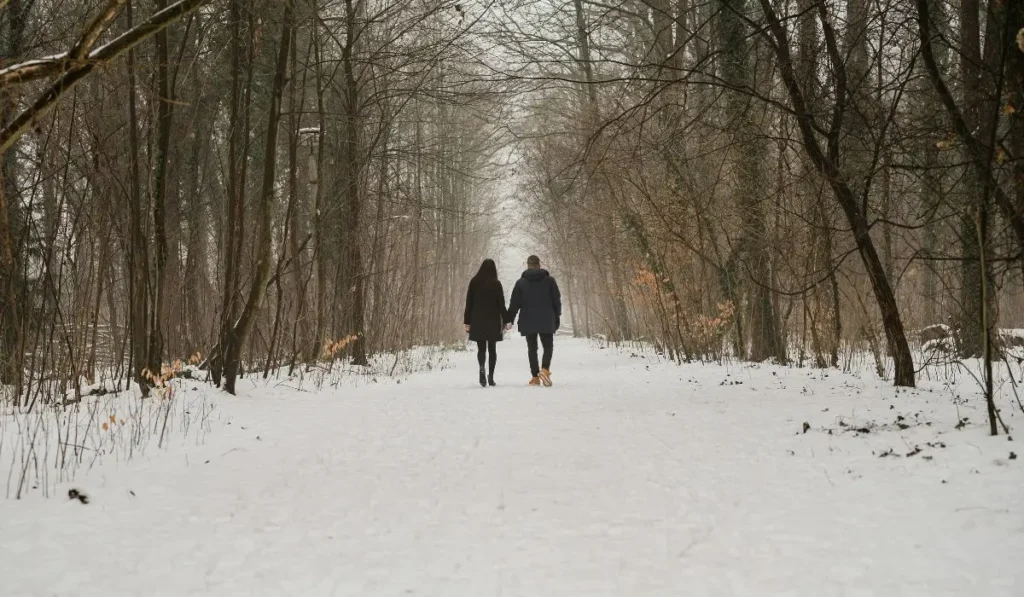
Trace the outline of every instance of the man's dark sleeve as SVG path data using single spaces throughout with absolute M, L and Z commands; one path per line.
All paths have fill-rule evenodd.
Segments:
M 470 325 L 470 321 L 472 308 L 472 297 L 473 299 L 472 285 L 471 285 L 467 292 L 466 304 L 465 308 L 464 317 L 464 325 Z
M 562 306 L 560 292 L 557 283 L 553 277 L 550 278 L 552 287 L 552 306 L 557 317 L 561 318 L 562 310 Z
M 521 307 L 521 287 L 518 280 L 514 286 L 509 305 L 507 315 L 506 323 L 510 324 L 514 322 L 517 314 Z

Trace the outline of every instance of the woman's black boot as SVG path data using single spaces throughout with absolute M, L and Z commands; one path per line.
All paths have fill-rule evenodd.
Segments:
M 479 380 L 481 387 L 486 387 L 487 385 L 487 379 L 484 368 L 482 366 L 479 371 Z
M 488 385 L 493 387 L 496 386 L 494 379 L 494 373 L 493 369 L 492 369 L 489 374 L 487 381 L 488 381 Z

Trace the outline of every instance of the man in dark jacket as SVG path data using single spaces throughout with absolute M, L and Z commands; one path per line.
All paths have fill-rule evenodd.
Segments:
M 553 334 L 560 327 L 561 307 L 561 298 L 557 283 L 547 270 L 541 269 L 539 257 L 532 255 L 527 260 L 528 268 L 514 286 L 508 311 L 508 324 L 513 322 L 519 313 L 518 330 L 527 339 L 529 359 L 532 377 L 528 385 L 543 385 L 547 387 L 552 386 L 550 367 L 553 349 Z M 543 347 L 543 365 L 538 364 L 538 337 Z

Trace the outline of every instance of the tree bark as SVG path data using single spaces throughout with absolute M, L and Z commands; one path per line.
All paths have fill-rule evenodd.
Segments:
M 1010 146 L 1014 160 L 1012 170 L 1012 182 L 1014 190 L 1014 205 L 1018 213 L 1024 213 L 1024 40 L 1024 15 L 1024 2 L 1007 2 L 1007 15 L 1008 23 L 1006 29 L 1011 32 L 1016 32 L 1017 38 L 1004 41 L 1010 44 L 1006 65 L 1006 83 L 1009 111 Z
M 255 275 L 250 287 L 244 308 L 229 337 L 229 342 L 224 349 L 224 389 L 233 395 L 236 391 L 236 380 L 240 364 L 242 350 L 254 324 L 256 315 L 262 304 L 271 272 L 272 250 L 273 243 L 272 230 L 278 130 L 281 118 L 281 105 L 288 65 L 288 59 L 293 30 L 293 0 L 284 0 L 284 16 L 267 120 L 267 134 L 264 157 L 264 168 L 260 202 L 258 214 L 259 230 L 256 247 L 257 255 Z
M 19 169 L 16 144 L 5 150 L 0 149 L 0 296 L 5 304 L 0 309 L 0 384 L 14 385 L 16 401 L 20 400 L 22 386 L 24 345 L 22 316 L 27 311 L 21 303 L 20 244 L 16 227 L 20 217 L 18 207 L 19 198 L 17 180 Z M 11 59 L 20 59 L 23 51 L 24 31 L 27 20 L 27 8 L 21 0 L 10 0 L 7 7 L 7 42 L 4 51 Z M 18 102 L 14 89 L 0 85 L 0 128 L 5 128 L 14 115 Z
M 345 0 L 346 36 L 342 51 L 342 62 L 345 90 L 345 136 L 342 153 L 344 178 L 343 187 L 345 206 L 344 270 L 346 274 L 342 283 L 343 292 L 350 294 L 348 319 L 350 329 L 344 332 L 356 336 L 351 345 L 352 362 L 356 365 L 368 365 L 364 330 L 365 312 L 365 275 L 363 263 L 361 219 L 362 205 L 362 176 L 360 94 L 355 72 L 355 47 L 358 37 L 356 7 L 354 0 Z
M 308 309 L 308 285 L 304 275 L 307 265 L 306 242 L 300 242 L 299 235 L 307 236 L 307 222 L 303 214 L 308 208 L 305 189 L 309 182 L 307 169 L 299 163 L 300 132 L 302 121 L 302 110 L 305 103 L 305 93 L 300 91 L 298 75 L 297 39 L 292 42 L 290 75 L 289 114 L 289 142 L 288 151 L 289 169 L 288 178 L 289 200 L 292 206 L 289 226 L 291 230 L 289 249 L 294 262 L 291 267 L 292 286 L 297 294 L 295 316 L 292 333 L 292 353 L 289 358 L 290 367 L 294 366 L 295 359 L 301 350 L 313 342 L 309 334 Z M 304 74 L 302 82 L 307 82 Z
M 765 173 L 762 167 L 764 149 L 757 144 L 759 126 L 753 113 L 750 98 L 736 91 L 729 91 L 726 96 L 724 117 L 731 122 L 734 146 L 738 147 L 735 165 L 737 181 L 733 191 L 736 203 L 739 207 L 743 230 L 741 243 L 748 280 L 750 351 L 749 358 L 754 361 L 764 361 L 772 358 L 783 364 L 787 361 L 771 290 L 772 284 L 769 242 L 763 198 L 759 196 Z M 752 56 L 757 48 L 747 43 L 747 32 L 742 20 L 748 10 L 747 0 L 722 0 L 722 6 L 719 15 L 719 29 L 724 47 L 721 70 L 726 83 L 737 88 L 756 88 Z
M 325 89 L 321 67 L 323 56 L 322 39 L 320 33 L 316 0 L 313 0 L 313 34 L 314 54 L 316 67 L 315 71 L 317 112 L 318 119 L 317 150 L 315 165 L 316 186 L 314 204 L 314 223 L 313 228 L 315 250 L 314 254 L 316 277 L 316 289 L 315 338 L 307 345 L 306 360 L 310 364 L 319 356 L 320 342 L 326 342 L 327 318 L 327 234 L 324 213 L 326 207 L 324 199 L 324 178 L 327 122 L 324 97 Z
M 135 66 L 135 53 L 132 49 L 128 54 L 127 65 L 129 82 L 128 99 L 130 168 L 130 225 L 131 249 L 128 256 L 128 263 L 131 274 L 129 289 L 131 331 L 132 373 L 144 396 L 148 395 L 152 382 L 146 371 L 148 367 L 149 321 L 149 267 L 148 242 L 144 217 L 147 212 L 144 203 L 140 173 L 140 151 Z M 129 29 L 133 27 L 133 2 L 129 2 L 125 11 Z
M 212 363 L 211 372 L 214 383 L 219 385 L 225 372 L 229 347 L 236 345 L 235 331 L 235 321 L 239 308 L 238 288 L 240 275 L 239 271 L 244 234 L 246 173 L 248 137 L 249 89 L 248 81 L 252 72 L 252 56 L 251 27 L 247 28 L 249 39 L 243 47 L 242 24 L 242 3 L 246 0 L 231 0 L 229 14 L 232 41 L 231 60 L 232 77 L 230 99 L 229 132 L 226 215 L 221 249 L 224 257 L 220 339 L 218 347 L 219 354 L 211 355 Z M 248 74 L 243 82 L 243 70 Z
M 155 257 L 152 292 L 152 308 L 149 318 L 149 342 L 147 359 L 149 369 L 154 372 L 160 372 L 164 348 L 163 329 L 165 322 L 165 294 L 168 253 L 166 214 L 168 169 L 173 111 L 173 94 L 169 74 L 168 38 L 166 29 L 162 29 L 154 35 L 156 49 L 157 133 L 154 163 L 152 208 L 153 212 Z M 168 0 L 154 0 L 156 11 L 165 10 Z

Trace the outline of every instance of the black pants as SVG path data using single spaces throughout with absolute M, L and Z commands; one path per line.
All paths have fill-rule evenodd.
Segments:
M 553 349 L 553 334 L 546 333 L 540 334 L 530 334 L 526 335 L 529 360 L 532 376 L 537 377 L 541 368 L 538 364 L 538 335 L 543 348 L 542 368 L 546 369 L 550 369 Z
M 477 341 L 478 351 L 477 357 L 480 368 L 483 369 L 488 351 L 489 351 L 489 370 L 492 375 L 496 366 L 497 357 L 496 352 L 496 341 Z

